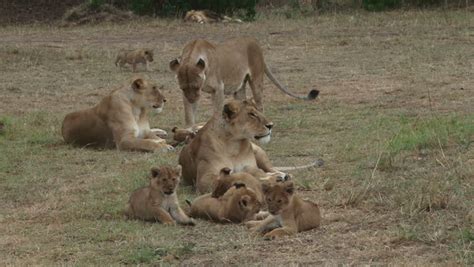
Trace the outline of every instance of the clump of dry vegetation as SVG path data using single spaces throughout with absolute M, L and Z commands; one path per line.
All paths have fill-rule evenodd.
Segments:
M 130 11 L 124 11 L 117 8 L 111 5 L 107 4 L 96 6 L 90 4 L 86 2 L 66 11 L 62 19 L 61 26 L 72 26 L 88 24 L 94 24 L 104 22 L 119 22 L 128 21 L 136 16 Z

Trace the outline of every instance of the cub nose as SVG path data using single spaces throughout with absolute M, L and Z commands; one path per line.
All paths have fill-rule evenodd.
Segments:
M 165 97 L 163 100 L 164 103 L 168 101 L 167 100 Z
M 273 128 L 273 123 L 271 122 L 267 124 L 266 123 L 265 127 L 270 130 Z

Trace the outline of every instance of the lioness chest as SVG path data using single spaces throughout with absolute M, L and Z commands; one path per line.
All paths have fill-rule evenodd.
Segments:
M 144 110 L 135 108 L 133 110 L 133 115 L 135 120 L 132 126 L 132 127 L 134 131 L 134 136 L 138 138 L 144 138 L 146 133 L 150 128 L 148 119 Z

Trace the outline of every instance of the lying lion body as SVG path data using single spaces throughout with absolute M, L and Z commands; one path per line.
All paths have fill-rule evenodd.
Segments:
M 247 221 L 254 218 L 259 211 L 261 206 L 254 191 L 243 184 L 238 183 L 230 188 L 219 198 L 215 198 L 210 194 L 205 194 L 195 199 L 191 205 L 190 216 L 194 218 L 200 218 L 224 223 L 229 222 L 238 223 Z
M 273 168 L 270 161 L 265 153 L 262 149 L 251 142 L 251 140 L 256 140 L 264 143 L 269 141 L 271 137 L 271 129 L 273 125 L 254 105 L 248 101 L 239 101 L 233 100 L 225 105 L 223 109 L 222 115 L 213 117 L 181 151 L 179 158 L 179 164 L 183 166 L 183 179 L 188 184 L 194 185 L 199 193 L 205 193 L 211 191 L 222 168 L 228 167 L 234 172 L 241 172 L 245 167 L 259 168 L 266 172 L 272 172 Z
M 302 231 L 306 231 L 320 226 L 321 219 L 320 212 L 318 205 L 310 201 L 304 200 L 294 194 L 294 187 L 292 182 L 285 179 L 273 179 L 261 185 L 265 196 L 268 209 L 271 215 L 266 218 L 262 221 L 251 221 L 247 222 L 247 226 L 256 232 L 264 234 L 264 237 L 271 238 L 280 237 L 286 235 L 291 235 Z
M 114 90 L 107 96 L 102 99 L 99 104 L 92 108 L 74 112 L 66 115 L 62 125 L 62 134 L 65 142 L 80 146 L 107 147 L 111 147 L 115 146 L 121 150 L 129 150 L 152 151 L 164 150 L 172 149 L 165 142 L 150 130 L 148 115 L 149 110 L 161 111 L 166 100 L 159 90 L 156 86 L 141 78 L 137 78 L 130 84 L 118 89 Z
M 132 66 L 133 72 L 137 71 L 136 70 L 137 64 L 145 64 L 146 70 L 149 71 L 149 62 L 153 62 L 153 50 L 149 49 L 139 49 L 135 50 L 121 50 L 117 56 L 116 58 L 115 65 L 120 67 L 121 70 L 125 64 L 128 64 Z
M 221 44 L 216 45 L 202 39 L 195 40 L 187 44 L 184 48 L 180 57 L 170 62 L 170 69 L 176 73 L 179 86 L 183 93 L 183 100 L 185 112 L 185 121 L 187 126 L 194 125 L 198 99 L 203 91 L 211 94 L 215 113 L 219 113 L 222 109 L 225 95 L 233 95 L 235 99 L 246 100 L 246 84 L 249 84 L 254 99 L 259 110 L 263 111 L 263 79 L 266 74 L 277 87 L 285 93 L 297 98 L 310 99 L 314 99 L 317 95 L 317 91 L 313 90 L 307 97 L 300 97 L 290 92 L 277 81 L 265 63 L 262 51 L 257 41 L 252 38 L 235 38 L 227 41 Z
M 219 14 L 215 12 L 208 10 L 191 10 L 187 12 L 184 18 L 185 23 L 186 22 L 202 23 L 201 24 L 205 23 L 228 22 L 234 22 L 241 23 L 242 21 L 238 19 L 234 19 L 224 15 Z
M 147 221 L 158 221 L 164 224 L 174 225 L 175 221 L 184 225 L 194 225 L 193 220 L 188 217 L 179 206 L 176 190 L 179 183 L 179 179 L 181 175 L 181 166 L 174 168 L 164 166 L 160 168 L 152 168 L 149 186 L 143 187 L 136 190 L 131 194 L 125 213 L 129 219 L 139 219 Z

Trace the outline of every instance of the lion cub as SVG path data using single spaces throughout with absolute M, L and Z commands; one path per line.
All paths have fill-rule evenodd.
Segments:
M 179 179 L 181 175 L 181 166 L 179 165 L 175 168 L 165 166 L 158 168 L 152 168 L 149 186 L 143 187 L 136 190 L 132 193 L 125 213 L 128 218 L 134 218 L 149 221 L 158 221 L 166 225 L 174 225 L 175 221 L 180 224 L 187 225 L 195 225 L 194 221 L 186 215 L 180 207 L 178 201 L 176 190 L 179 183 Z
M 320 212 L 318 205 L 310 201 L 304 200 L 294 194 L 294 187 L 293 182 L 286 179 L 275 178 L 263 183 L 262 187 L 270 215 L 262 221 L 250 221 L 245 224 L 253 231 L 264 234 L 264 237 L 268 239 L 289 235 L 319 227 L 321 219 Z
M 117 56 L 115 63 L 116 66 L 120 66 L 121 70 L 125 64 L 128 64 L 132 66 L 133 72 L 137 71 L 136 70 L 136 66 L 140 63 L 145 64 L 147 72 L 148 71 L 150 71 L 149 66 L 149 62 L 153 62 L 153 50 L 149 49 L 138 49 L 133 51 L 127 50 L 121 50 Z
M 196 218 L 200 218 L 225 223 L 229 222 L 238 223 L 253 219 L 260 209 L 261 205 L 258 201 L 257 196 L 253 190 L 246 187 L 246 185 L 242 183 L 236 183 L 224 193 L 225 194 L 218 198 L 214 198 L 210 193 L 201 196 L 194 200 L 191 205 L 190 216 Z

